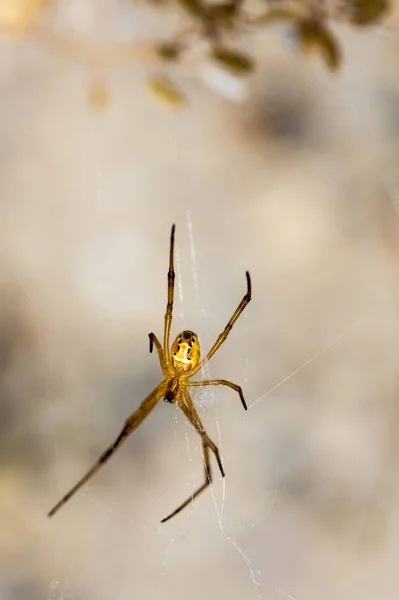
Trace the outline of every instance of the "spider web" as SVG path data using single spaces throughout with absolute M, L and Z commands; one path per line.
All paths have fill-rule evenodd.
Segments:
M 227 491 L 226 480 L 221 479 L 221 495 L 219 499 L 213 485 L 209 489 L 212 498 L 213 510 L 220 533 L 225 541 L 232 546 L 244 563 L 253 586 L 254 594 L 258 597 L 262 597 L 260 593 L 260 581 L 261 573 L 238 542 L 233 537 L 224 521 L 224 509 Z M 72 561 L 70 568 L 62 580 L 55 574 L 49 586 L 48 600 L 80 600 L 80 593 L 74 589 L 73 581 L 78 569 L 77 565 Z M 192 283 L 195 300 L 196 310 L 205 323 L 208 316 L 202 306 L 198 273 L 196 262 L 196 249 L 194 228 L 190 210 L 186 209 L 186 218 L 191 261 Z M 197 442 L 192 448 L 193 442 L 188 438 L 192 426 L 184 419 L 186 448 L 191 470 L 191 486 L 193 491 L 199 484 L 198 473 L 203 473 L 200 468 L 202 450 Z M 177 536 L 172 536 L 170 540 L 165 546 L 160 564 L 160 575 L 164 576 L 170 565 L 172 551 L 177 540 L 190 536 L 190 525 L 195 512 L 196 502 L 192 502 L 187 509 L 189 515 L 184 529 Z M 128 519 L 116 510 L 110 507 L 98 496 L 94 497 L 89 485 L 81 492 L 90 502 L 92 509 L 96 507 L 108 518 L 125 523 L 133 530 L 136 525 L 134 521 Z M 176 262 L 176 294 L 174 314 L 184 323 L 185 319 L 183 287 L 179 246 L 177 241 L 175 254 Z M 213 393 L 208 387 L 202 391 L 199 407 L 211 406 L 217 434 L 217 444 L 223 456 L 222 430 Z M 101 201 L 101 170 L 97 169 L 97 199 Z M 176 427 L 173 434 L 175 439 L 178 435 L 178 424 L 182 417 L 180 412 L 176 407 L 175 414 Z M 122 590 L 117 596 L 117 600 L 123 600 L 130 595 L 128 590 Z M 211 369 L 209 363 L 204 369 L 203 378 L 211 378 Z M 251 524 L 237 525 L 236 530 L 251 526 Z M 57 442 L 54 438 L 54 451 L 57 456 Z M 209 411 L 206 416 L 208 422 L 213 418 Z M 62 485 L 58 484 L 58 494 L 62 493 Z M 215 471 L 215 482 L 219 477 Z M 247 329 L 244 324 L 244 336 Z M 244 361 L 248 365 L 248 356 Z M 246 325 L 246 315 L 243 319 Z M 200 335 L 206 333 L 202 331 Z
M 223 517 L 226 495 L 226 479 L 222 477 L 222 496 L 220 502 L 218 502 L 213 485 L 209 486 L 211 492 L 216 519 L 221 533 L 228 543 L 230 543 L 242 558 L 247 568 L 257 596 L 261 597 L 259 593 L 260 579 L 261 573 L 240 546 L 228 532 L 228 530 L 224 523 Z M 196 264 L 196 249 L 193 222 L 190 210 L 186 208 L 186 217 L 189 236 L 190 252 L 192 267 L 192 272 L 193 284 L 197 309 L 203 317 L 207 316 L 203 309 L 198 307 L 203 306 L 201 302 L 200 289 Z M 218 439 L 217 444 L 223 456 L 222 433 L 217 410 L 217 406 L 214 406 L 214 411 Z M 211 366 L 209 361 L 205 366 L 201 374 L 203 379 L 212 379 L 211 374 Z M 191 464 L 192 461 L 192 455 L 188 438 L 186 433 L 187 449 Z M 182 287 L 179 277 L 179 292 L 181 305 L 183 306 Z M 212 392 L 205 388 L 205 397 L 212 397 Z M 194 486 L 193 491 L 199 482 L 193 482 Z M 180 315 L 184 320 L 184 313 Z M 246 358 L 246 364 L 248 364 L 248 358 Z M 246 317 L 246 313 L 244 313 L 244 318 Z
M 252 557 L 244 542 L 237 541 L 243 529 L 257 527 L 252 521 L 241 523 L 229 523 L 225 516 L 226 499 L 234 500 L 229 494 L 229 483 L 228 478 L 221 480 L 215 470 L 215 484 L 208 489 L 212 497 L 213 513 L 221 538 L 231 546 L 242 562 L 252 586 L 253 596 L 266 599 L 265 592 L 269 586 L 265 584 L 262 568 Z M 362 318 L 347 325 L 341 332 L 249 403 L 248 419 L 251 420 L 259 403 L 269 397 L 329 352 L 367 325 L 367 318 Z M 152 564 L 151 570 L 156 579 L 167 577 L 168 573 L 175 568 L 177 561 L 175 554 L 179 545 L 189 537 L 194 535 L 193 522 L 204 498 L 201 497 L 186 509 L 188 514 L 183 518 L 183 529 L 177 524 L 178 533 L 165 535 L 170 538 L 164 542 L 164 548 L 157 560 Z M 195 233 L 191 211 L 187 209 L 186 214 L 187 230 L 190 250 L 191 268 L 196 310 L 205 322 L 211 316 L 204 311 L 197 265 Z M 212 408 L 206 411 L 205 422 L 212 426 L 212 419 L 217 433 L 216 442 L 225 460 L 229 457 L 223 442 L 223 429 L 218 412 L 218 405 L 211 390 L 205 390 L 194 396 L 200 408 Z M 50 584 L 48 600 L 80 600 L 85 595 L 74 589 L 73 582 L 79 570 L 77 566 L 72 564 L 70 573 L 65 575 L 60 582 L 56 575 Z M 195 437 L 193 443 L 190 425 L 184 420 L 186 449 L 191 471 L 189 493 L 199 485 L 202 475 L 200 447 Z M 83 493 L 89 498 L 93 508 L 97 507 L 101 514 L 113 523 L 117 521 L 127 525 L 134 535 L 137 525 L 136 521 L 127 519 L 125 514 L 109 506 L 97 493 L 94 497 L 90 488 Z M 176 313 L 182 322 L 186 322 L 183 286 L 181 271 L 181 255 L 177 243 L 176 254 L 177 277 L 176 282 Z M 248 347 L 248 317 L 245 313 L 242 318 L 241 335 L 244 339 L 243 348 Z M 298 598 L 279 587 L 273 587 L 275 594 L 295 600 Z M 181 415 L 177 409 L 175 413 L 176 425 L 173 435 L 177 440 L 180 430 Z M 117 600 L 124 600 L 130 597 L 130 588 L 125 588 L 118 591 Z M 211 378 L 212 365 L 207 364 L 202 377 Z M 271 515 L 274 507 L 274 501 L 269 506 L 263 517 Z M 247 352 L 245 356 L 246 369 L 250 366 L 250 359 Z M 199 331 L 200 338 L 207 340 L 206 331 Z M 272 495 L 278 497 L 278 483 Z M 179 476 L 172 486 L 178 488 Z M 243 382 L 249 381 L 246 375 Z M 178 491 L 177 500 L 181 497 Z M 212 512 L 207 517 L 211 518 Z
M 220 479 L 215 471 L 215 484 L 208 489 L 212 497 L 213 513 L 221 536 L 234 550 L 243 562 L 254 591 L 255 597 L 264 598 L 262 590 L 262 571 L 250 557 L 243 544 L 238 542 L 234 537 L 244 529 L 254 527 L 252 522 L 230 526 L 225 521 L 225 507 L 228 490 L 228 478 Z M 332 349 L 364 323 L 364 320 L 359 320 L 348 327 L 332 340 L 249 404 L 249 417 L 256 405 L 305 369 L 324 354 Z M 174 559 L 173 554 L 176 544 L 193 534 L 192 525 L 199 502 L 195 501 L 187 508 L 188 516 L 184 518 L 185 525 L 178 535 L 172 535 L 164 547 L 163 556 L 159 558 L 159 563 L 153 565 L 152 570 L 158 573 L 157 577 L 165 577 L 169 569 L 173 568 Z M 197 267 L 195 234 L 191 212 L 187 208 L 186 217 L 190 253 L 191 269 L 196 309 L 205 324 L 211 316 L 204 311 Z M 186 449 L 191 471 L 191 480 L 190 489 L 193 491 L 201 481 L 202 470 L 200 466 L 201 450 L 195 436 L 194 442 L 190 441 L 191 426 L 184 419 Z M 209 424 L 213 418 L 217 436 L 216 442 L 223 457 L 224 451 L 222 428 L 218 413 L 218 405 L 211 390 L 205 389 L 196 400 L 200 408 L 212 406 L 205 416 Z M 51 583 L 48 598 L 53 600 L 80 599 L 80 593 L 68 591 L 73 588 L 73 577 L 76 567 L 72 566 L 71 571 L 61 583 L 55 576 Z M 82 493 L 89 499 L 92 506 L 97 507 L 111 522 L 118 521 L 127 524 L 134 534 L 137 524 L 109 506 L 98 495 L 94 496 L 90 487 Z M 175 318 L 180 318 L 182 323 L 186 322 L 180 251 L 178 242 L 176 248 L 176 303 Z M 178 437 L 179 425 L 182 418 L 181 414 L 176 408 L 175 413 L 176 426 L 173 434 L 175 439 Z M 242 330 L 244 337 L 248 337 L 248 317 L 244 314 L 242 318 L 243 324 Z M 123 600 L 131 594 L 128 589 L 122 589 L 116 599 Z M 283 589 L 275 587 L 275 592 L 288 598 L 295 598 Z M 208 363 L 204 369 L 203 378 L 210 378 L 212 366 Z M 199 331 L 200 338 L 206 339 L 206 332 Z M 272 502 L 265 515 L 270 515 L 273 508 Z M 245 363 L 248 368 L 250 358 L 246 356 Z M 248 376 L 243 379 L 247 382 Z M 278 494 L 276 488 L 274 495 Z
M 224 510 L 228 488 L 228 480 L 221 479 L 221 495 L 215 489 L 218 485 L 210 487 L 215 518 L 222 538 L 235 550 L 244 563 L 253 587 L 254 595 L 262 599 L 262 572 L 250 558 L 243 547 L 234 538 L 224 520 Z M 354 323 L 271 387 L 249 405 L 249 415 L 260 401 L 266 398 L 339 343 L 365 322 L 364 320 Z M 74 586 L 74 580 L 80 568 L 72 561 L 69 571 L 61 579 L 56 572 L 49 585 L 48 600 L 79 600 L 84 597 Z M 202 307 L 199 279 L 196 263 L 196 248 L 194 230 L 190 209 L 186 209 L 186 216 L 192 266 L 192 274 L 194 293 L 196 300 L 196 309 L 204 318 L 209 317 Z M 188 507 L 189 514 L 185 528 L 176 536 L 172 536 L 165 546 L 161 563 L 158 567 L 161 578 L 169 568 L 174 546 L 178 541 L 190 535 L 190 527 L 197 503 L 195 502 Z M 111 507 L 89 490 L 83 492 L 94 508 L 98 507 L 103 515 L 126 524 L 134 531 L 137 524 Z M 213 415 L 217 432 L 217 442 L 223 457 L 223 446 L 222 429 L 218 414 L 218 403 L 214 401 L 212 392 L 205 388 L 200 399 L 200 406 L 212 405 L 212 411 L 208 411 L 206 417 L 209 422 Z M 184 420 L 187 453 L 191 467 L 191 483 L 193 491 L 198 485 L 197 475 L 199 471 L 198 444 L 192 449 L 188 433 L 191 426 Z M 177 243 L 176 254 L 176 287 L 177 295 L 176 313 L 184 323 L 185 321 L 184 300 L 179 247 Z M 40 318 L 39 323 L 46 323 L 45 317 L 34 301 L 21 278 L 14 272 L 12 272 Z M 273 591 L 292 600 L 296 600 L 292 595 L 277 586 Z M 124 600 L 131 595 L 128 589 L 118 591 L 117 600 Z M 208 363 L 204 370 L 203 378 L 211 378 L 211 369 Z M 248 336 L 247 319 L 245 315 L 243 319 L 244 325 L 242 329 L 244 336 Z M 254 526 L 250 523 L 234 526 L 236 531 Z M 180 419 L 182 414 L 176 409 L 175 414 L 176 424 Z M 43 357 L 43 371 L 47 383 L 47 373 Z M 40 325 L 37 325 L 38 340 L 41 340 Z M 57 443 L 54 439 L 54 451 L 57 458 Z M 273 510 L 273 505 L 269 505 L 268 514 Z M 245 360 L 247 366 L 249 362 L 248 355 Z M 174 436 L 179 434 L 176 426 Z M 59 490 L 60 494 L 62 490 L 61 484 Z M 100 194 L 100 186 L 97 193 Z

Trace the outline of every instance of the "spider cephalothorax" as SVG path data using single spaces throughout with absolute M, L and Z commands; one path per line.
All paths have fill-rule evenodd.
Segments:
M 250 275 L 246 271 L 247 291 L 227 324 L 205 357 L 200 362 L 200 346 L 198 337 L 194 332 L 186 330 L 178 334 L 170 349 L 170 332 L 172 320 L 175 275 L 174 268 L 174 236 L 175 228 L 173 224 L 170 241 L 167 306 L 166 310 L 163 341 L 163 346 L 154 333 L 149 333 L 150 353 L 156 347 L 164 378 L 126 421 L 119 435 L 82 479 L 55 505 L 47 516 L 52 516 L 95 474 L 126 439 L 142 422 L 162 398 L 171 404 L 176 403 L 201 437 L 205 471 L 205 482 L 196 490 L 175 510 L 162 520 L 163 523 L 178 513 L 203 491 L 212 481 L 212 473 L 210 461 L 210 450 L 214 454 L 221 473 L 224 478 L 224 472 L 218 448 L 207 434 L 193 403 L 188 388 L 206 386 L 223 385 L 231 388 L 238 393 L 244 409 L 247 409 L 241 387 L 224 379 L 192 381 L 190 379 L 203 368 L 224 342 L 238 318 L 251 299 L 251 284 Z
M 172 345 L 171 350 L 172 363 L 174 368 L 186 372 L 196 367 L 200 358 L 200 346 L 198 337 L 193 331 L 185 330 L 178 335 Z

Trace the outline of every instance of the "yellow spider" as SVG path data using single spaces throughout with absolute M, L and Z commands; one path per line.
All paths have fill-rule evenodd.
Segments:
M 150 353 L 156 347 L 164 378 L 143 402 L 137 410 L 127 419 L 121 432 L 112 445 L 101 455 L 96 463 L 87 473 L 52 509 L 47 515 L 51 517 L 103 466 L 117 449 L 126 439 L 143 421 L 162 398 L 172 404 L 177 403 L 182 411 L 201 437 L 203 450 L 205 471 L 205 482 L 185 501 L 175 510 L 160 522 L 164 522 L 177 514 L 204 490 L 212 481 L 212 475 L 209 456 L 209 449 L 214 453 L 222 476 L 225 476 L 218 448 L 207 434 L 197 413 L 187 388 L 192 387 L 216 385 L 225 385 L 237 391 L 245 410 L 247 410 L 241 387 L 226 380 L 189 381 L 192 377 L 198 373 L 217 351 L 226 339 L 237 319 L 251 299 L 251 284 L 250 275 L 246 271 L 247 291 L 228 323 L 204 359 L 200 360 L 200 344 L 197 336 L 194 332 L 185 330 L 177 336 L 170 350 L 169 346 L 173 307 L 175 274 L 174 269 L 174 242 L 175 224 L 171 229 L 168 283 L 168 295 L 164 326 L 164 341 L 163 348 L 154 333 L 149 333 L 150 345 Z

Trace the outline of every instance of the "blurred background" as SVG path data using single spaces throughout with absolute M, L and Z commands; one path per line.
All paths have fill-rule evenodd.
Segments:
M 245 44 L 257 60 L 257 70 L 243 82 L 217 79 L 219 95 L 196 74 L 182 70 L 177 76 L 188 102 L 180 111 L 155 103 L 142 81 L 154 71 L 151 64 L 110 66 L 100 61 L 86 65 L 84 46 L 72 57 L 74 45 L 47 44 L 45 25 L 57 26 L 66 40 L 90 40 L 101 34 L 109 43 L 165 35 L 158 12 L 120 2 L 81 2 L 62 2 L 41 16 L 41 28 L 14 32 L 5 26 L 0 40 L 1 117 L 0 192 L 0 597 L 9 600 L 252 599 L 396 600 L 398 596 L 397 560 L 399 545 L 398 477 L 399 371 L 399 230 L 396 205 L 399 201 L 398 147 L 399 119 L 399 11 L 394 3 L 386 21 L 366 30 L 333 24 L 344 57 L 339 72 L 332 75 L 317 56 L 305 58 L 291 49 L 289 33 L 283 26 L 254 34 Z M 45 515 L 118 435 L 124 421 L 162 378 L 157 356 L 148 352 L 148 332 L 163 336 L 170 224 L 176 223 L 176 289 L 172 337 L 185 328 L 198 332 L 205 354 L 245 293 L 245 269 L 252 275 L 253 299 L 202 376 L 229 379 L 242 386 L 250 410 L 244 412 L 236 394 L 227 388 L 199 388 L 192 393 L 205 427 L 220 449 L 227 476 L 222 482 L 214 464 L 215 485 L 169 523 L 159 523 L 203 481 L 202 457 L 198 437 L 176 407 L 162 402 L 98 475 L 50 521 Z M 238 91 L 229 102 L 224 92 L 232 82 Z

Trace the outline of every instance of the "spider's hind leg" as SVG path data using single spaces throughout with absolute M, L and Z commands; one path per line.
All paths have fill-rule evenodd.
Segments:
M 212 483 L 212 475 L 209 456 L 209 449 L 207 445 L 203 439 L 202 445 L 204 461 L 205 475 L 205 482 L 185 501 L 176 509 L 170 514 L 161 521 L 163 523 L 167 521 L 173 517 L 186 507 L 189 504 L 203 491 Z
M 168 516 L 161 521 L 162 523 L 173 517 L 183 509 L 212 483 L 212 477 L 209 454 L 210 449 L 215 455 L 220 470 L 223 478 L 225 475 L 218 448 L 210 438 L 206 432 L 197 413 L 187 390 L 183 391 L 185 403 L 180 396 L 179 401 L 179 405 L 182 411 L 201 437 L 204 457 L 205 473 L 205 483 L 197 489 L 190 497 Z

